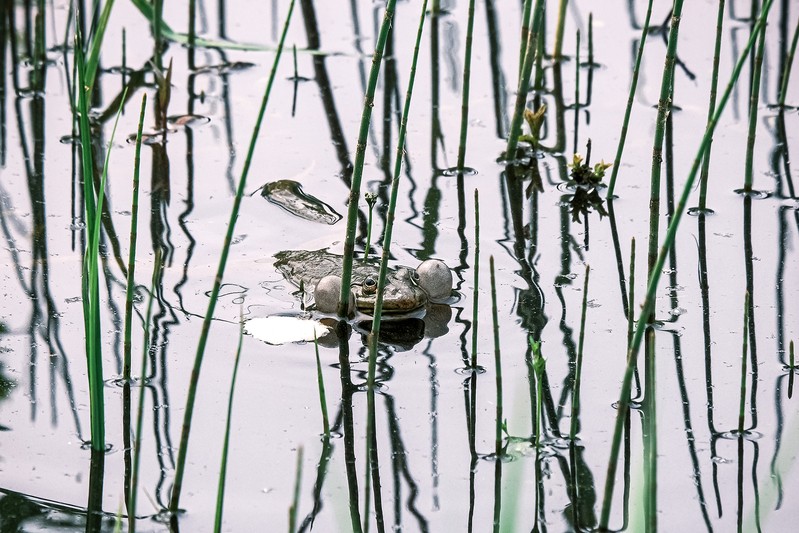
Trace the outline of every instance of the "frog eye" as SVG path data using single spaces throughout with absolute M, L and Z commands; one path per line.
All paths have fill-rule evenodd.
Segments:
M 419 273 L 415 270 L 412 270 L 410 275 L 413 282 L 418 283 L 420 279 Z
M 377 282 L 373 277 L 369 276 L 364 279 L 362 286 L 364 294 L 371 294 L 375 292 L 377 287 Z

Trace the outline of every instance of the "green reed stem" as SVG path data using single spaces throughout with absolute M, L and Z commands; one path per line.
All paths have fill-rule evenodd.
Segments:
M 532 0 L 524 0 L 523 7 L 520 45 L 519 56 L 519 62 L 518 75 L 521 77 L 523 70 L 523 66 L 526 49 L 528 45 L 528 40 L 530 36 L 531 15 L 533 2 Z
M 744 191 L 748 193 L 752 191 L 753 177 L 753 169 L 754 149 L 756 138 L 756 131 L 760 89 L 763 58 L 765 41 L 765 25 L 760 30 L 754 65 L 749 107 L 749 119 L 746 154 L 745 161 Z
M 593 68 L 595 63 L 594 62 L 594 57 L 593 34 L 593 12 L 589 12 L 588 29 L 588 64 L 589 68 Z
M 325 388 L 318 346 L 318 342 L 316 336 L 316 332 L 314 332 L 314 343 L 317 373 L 317 380 L 319 392 L 320 406 L 322 414 L 323 428 L 323 434 L 326 439 L 330 437 L 330 427 L 328 415 Z
M 587 312 L 588 294 L 588 289 L 590 270 L 590 266 L 586 264 L 581 315 L 580 329 L 576 364 L 575 368 L 574 383 L 572 396 L 570 434 L 570 439 L 573 443 L 577 433 L 580 411 L 580 391 L 585 329 L 585 325 Z
M 635 307 L 634 303 L 635 273 L 635 240 L 634 236 L 631 240 L 631 249 L 629 273 L 629 285 L 628 290 L 629 294 L 628 301 L 628 317 L 627 348 L 629 349 L 632 343 L 633 331 L 635 324 Z
M 141 453 L 141 443 L 143 431 L 144 405 L 144 392 L 147 385 L 146 380 L 146 374 L 147 364 L 150 347 L 150 328 L 154 296 L 161 273 L 161 249 L 156 247 L 155 251 L 152 278 L 151 282 L 144 326 L 142 356 L 139 378 L 139 391 L 136 428 L 133 448 L 134 452 L 130 486 L 128 498 L 129 505 L 128 512 L 128 533 L 135 533 L 137 496 Z
M 539 42 L 539 33 L 542 27 L 544 0 L 536 0 L 531 31 L 526 44 L 523 65 L 521 70 L 519 84 L 517 90 L 514 112 L 512 117 L 508 142 L 504 156 L 509 160 L 514 160 L 519 138 L 521 134 L 521 128 L 528 95 L 530 78 Z
M 417 32 L 405 100 L 398 137 L 395 161 L 383 240 L 381 261 L 378 275 L 375 307 L 370 338 L 369 388 L 371 392 L 374 382 L 374 367 L 376 355 L 377 342 L 379 337 L 385 286 L 386 282 L 395 215 L 404 149 L 407 132 L 407 124 L 411 105 L 418 58 L 426 14 L 427 0 L 424 0 Z
M 85 220 L 87 231 L 87 247 L 85 251 L 81 271 L 81 286 L 85 339 L 90 395 L 90 419 L 92 447 L 97 451 L 105 448 L 104 429 L 104 401 L 102 391 L 102 371 L 98 380 L 95 361 L 103 359 L 96 354 L 101 345 L 98 336 L 100 332 L 99 315 L 99 305 L 92 305 L 98 297 L 90 291 L 90 287 L 97 287 L 97 282 L 91 283 L 91 276 L 97 276 L 96 268 L 90 269 L 89 256 L 92 245 L 93 232 L 87 228 L 93 228 L 96 211 L 96 204 L 94 186 L 94 168 L 91 147 L 91 136 L 88 115 L 88 104 L 84 81 L 85 77 L 85 65 L 82 48 L 80 44 L 80 32 L 78 31 L 75 38 L 75 59 L 78 82 L 76 90 L 78 91 L 78 128 L 81 144 L 81 163 L 83 178 Z
M 657 390 L 655 355 L 656 344 L 654 328 L 650 326 L 646 331 L 644 341 L 646 358 L 644 368 L 644 383 L 645 393 L 642 406 L 643 418 L 642 430 L 643 450 L 643 486 L 644 512 L 643 517 L 646 531 L 657 531 L 657 525 L 657 432 Z
M 371 434 L 367 433 L 366 451 L 365 449 L 366 459 L 365 477 L 364 488 L 364 509 L 362 514 L 363 522 L 361 529 L 358 533 L 369 533 L 372 495 L 372 472 L 373 468 L 377 468 L 373 460 Z M 367 411 L 367 427 L 373 428 L 374 422 L 373 423 L 374 409 Z M 370 431 L 374 431 L 372 428 Z
M 629 93 L 616 154 L 613 165 L 611 168 L 611 176 L 608 188 L 607 195 L 608 199 L 613 197 L 621 160 L 628 131 L 630 119 L 639 77 L 640 68 L 649 27 L 652 9 L 653 0 L 649 0 L 635 61 Z
M 125 99 L 124 94 L 117 112 L 103 166 L 99 188 L 95 190 L 93 159 L 91 153 L 92 147 L 88 117 L 89 109 L 88 105 L 89 91 L 86 75 L 87 66 L 84 62 L 81 47 L 76 43 L 76 59 L 79 78 L 79 123 L 84 183 L 87 240 L 82 277 L 82 289 L 88 377 L 89 384 L 90 406 L 91 444 L 93 450 L 102 452 L 105 448 L 104 405 L 104 391 L 100 321 L 99 272 L 98 262 L 99 258 L 100 225 L 105 186 L 114 137 Z
M 371 115 L 374 102 L 374 97 L 384 50 L 394 13 L 396 0 L 388 0 L 386 6 L 372 61 L 361 119 L 355 159 L 348 203 L 347 222 L 343 254 L 342 280 L 339 301 L 338 315 L 343 318 L 347 316 L 354 253 L 357 218 L 359 207 L 360 191 Z
M 88 96 L 84 86 L 86 72 L 83 51 L 80 45 L 80 36 L 78 32 L 75 38 L 75 59 L 78 82 L 77 87 L 78 106 L 77 113 L 81 152 L 81 166 L 83 173 L 84 203 L 86 222 L 86 227 L 93 227 L 96 209 L 96 203 L 94 189 L 94 168 L 91 148 L 91 133 L 88 116 Z M 87 332 L 91 328 L 86 321 L 90 315 L 86 307 L 89 302 L 86 285 L 83 289 L 84 319 Z M 86 349 L 87 354 L 91 352 L 89 343 L 93 340 L 87 335 L 86 341 L 87 345 Z M 84 285 L 88 282 L 84 265 L 83 279 Z M 92 234 L 88 233 L 90 239 Z
M 283 48 L 294 6 L 296 0 L 291 0 L 286 17 L 278 47 L 253 131 L 233 205 L 214 283 L 209 300 L 208 308 L 204 318 L 191 376 L 187 398 L 174 481 L 169 507 L 171 513 L 177 513 L 185 468 L 189 436 L 201 367 L 212 320 L 222 281 L 243 195 L 245 190 L 247 177 L 261 126 Z
M 473 271 L 474 275 L 473 282 L 473 299 L 472 322 L 472 344 L 471 369 L 476 372 L 478 360 L 478 321 L 479 315 L 478 311 L 479 291 L 479 256 L 480 248 L 479 231 L 480 227 L 479 204 L 479 197 L 478 190 L 474 189 L 475 215 L 475 229 Z
M 457 167 L 457 171 L 460 172 L 464 171 L 469 111 L 470 78 L 474 20 L 474 12 L 475 0 L 469 0 L 465 53 L 462 85 L 463 89 L 462 94 L 460 133 Z
M 562 47 L 564 32 L 566 13 L 566 9 L 568 4 L 568 0 L 560 0 L 559 5 L 554 47 L 553 58 L 556 61 L 560 60 L 562 55 Z
M 238 344 L 236 352 L 229 394 L 225 429 L 218 484 L 216 507 L 214 529 L 214 533 L 220 533 L 222 526 L 222 522 L 225 491 L 225 485 L 227 469 L 229 447 L 234 395 L 237 375 L 243 342 L 244 326 L 243 314 L 240 312 L 240 323 Z
M 656 261 L 659 243 L 660 207 L 660 193 L 663 146 L 668 115 L 671 111 L 672 105 L 674 67 L 676 63 L 676 55 L 683 0 L 675 0 L 672 14 L 666 55 L 662 77 L 657 110 L 656 126 L 653 142 L 650 184 L 650 204 L 648 263 L 648 277 L 653 276 L 653 266 Z M 650 315 L 643 315 L 643 321 L 651 321 Z
M 146 92 L 142 98 L 140 114 L 136 138 L 134 162 L 131 214 L 130 245 L 126 286 L 126 294 L 124 328 L 123 355 L 123 380 L 129 383 L 131 367 L 131 350 L 132 344 L 131 339 L 133 300 L 135 285 L 135 266 L 137 235 L 138 213 L 140 158 L 143 126 L 147 100 Z
M 650 316 L 653 311 L 660 276 L 684 212 L 703 157 L 709 145 L 709 140 L 712 136 L 749 52 L 753 45 L 757 32 L 765 24 L 765 15 L 770 10 L 773 0 L 765 0 L 761 8 L 760 15 L 755 25 L 755 29 L 741 53 L 715 112 L 713 120 L 709 125 L 701 142 L 686 181 L 663 243 L 660 249 L 652 276 L 648 279 L 646 296 L 641 313 L 642 317 Z M 599 527 L 607 530 L 618 459 L 624 422 L 629 408 L 631 383 L 643 334 L 647 325 L 645 320 L 639 320 L 636 326 L 632 343 L 629 349 L 627 365 L 621 387 L 606 479 Z
M 741 373 L 740 398 L 738 420 L 738 433 L 739 439 L 743 435 L 745 427 L 746 386 L 747 376 L 747 366 L 748 344 L 749 302 L 750 296 L 747 290 L 745 294 L 743 321 L 743 330 L 742 350 Z
M 569 463 L 572 475 L 571 486 L 571 503 L 573 514 L 573 518 L 576 530 L 580 530 L 579 525 L 579 518 L 578 485 L 576 459 L 576 437 L 578 430 L 579 420 L 581 409 L 580 401 L 581 381 L 586 315 L 587 315 L 588 289 L 590 266 L 586 263 L 581 314 L 580 329 L 577 356 L 575 363 L 575 370 L 572 395 L 570 422 L 570 444 Z
M 86 61 L 86 70 L 84 74 L 84 83 L 89 95 L 92 93 L 99 63 L 99 58 L 104 36 L 109 20 L 112 8 L 114 4 L 114 0 L 107 0 L 103 7 L 99 20 L 94 33 L 91 38 L 91 43 Z
M 369 356 L 367 386 L 367 429 L 366 433 L 367 447 L 366 457 L 370 468 L 375 468 L 372 464 L 372 442 L 374 433 L 375 401 L 374 387 L 376 371 L 377 348 L 380 332 L 382 311 L 392 236 L 404 149 L 407 132 L 407 126 L 415 79 L 419 52 L 428 2 L 424 0 L 422 6 L 417 32 L 403 111 L 399 130 L 391 190 L 382 246 L 382 253 L 377 283 L 376 299 L 369 341 Z M 349 287 L 349 277 L 342 281 L 342 287 Z M 368 511 L 364 518 L 368 527 Z M 345 252 L 345 270 L 347 265 Z M 367 475 L 367 484 L 371 477 Z M 388 0 L 393 4 L 395 0 Z M 362 149 L 359 143 L 358 150 Z M 376 49 L 375 56 L 379 53 Z
M 725 0 L 719 0 L 717 16 L 715 44 L 714 47 L 714 55 L 707 120 L 708 125 L 712 119 L 715 109 L 715 104 L 717 95 L 719 66 L 724 15 Z M 700 179 L 700 188 L 699 207 L 701 211 L 705 211 L 707 207 L 706 199 L 707 195 L 707 185 L 709 177 L 710 156 L 712 145 L 712 137 L 703 161 Z
M 297 511 L 299 506 L 302 472 L 304 450 L 302 446 L 298 447 L 297 455 L 295 481 L 292 504 L 289 509 L 289 533 L 295 533 L 297 530 L 296 526 L 297 522 Z
M 799 17 L 795 28 L 790 48 L 785 60 L 785 67 L 782 79 L 779 96 L 779 106 L 784 108 L 786 99 L 787 89 L 790 77 L 793 62 L 799 39 Z
M 490 285 L 492 304 L 492 316 L 494 348 L 496 380 L 496 409 L 495 432 L 495 460 L 500 462 L 502 451 L 503 404 L 503 390 L 499 328 L 495 273 L 494 260 L 493 255 L 489 257 L 490 279 Z

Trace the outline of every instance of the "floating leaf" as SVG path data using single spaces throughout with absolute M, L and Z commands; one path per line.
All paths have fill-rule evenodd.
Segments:
M 269 201 L 295 216 L 310 221 L 332 225 L 339 221 L 342 217 L 327 204 L 315 197 L 304 192 L 298 182 L 291 180 L 280 180 L 263 185 L 262 196 Z

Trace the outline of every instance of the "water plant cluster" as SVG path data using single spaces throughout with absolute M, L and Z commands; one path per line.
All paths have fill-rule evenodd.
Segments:
M 179 8 L 152 1 L 49 4 L 25 0 L 0 7 L 0 221 L 6 253 L 0 272 L 17 300 L 0 306 L 0 435 L 36 440 L 43 394 L 50 398 L 51 426 L 62 432 L 68 412 L 78 444 L 80 496 L 19 472 L 24 443 L 0 447 L 0 525 L 11 532 L 37 526 L 65 531 L 208 530 L 253 527 L 252 509 L 267 508 L 261 521 L 294 531 L 345 530 L 583 531 L 700 530 L 776 531 L 793 521 L 785 505 L 799 490 L 794 474 L 797 410 L 792 408 L 799 272 L 790 246 L 799 240 L 799 208 L 789 156 L 799 130 L 791 74 L 799 33 L 796 6 L 764 0 L 742 8 L 719 1 L 709 68 L 679 46 L 696 15 L 683 3 L 628 2 L 626 9 L 636 33 L 626 94 L 596 94 L 605 59 L 595 34 L 621 23 L 584 2 L 525 0 L 504 14 L 493 0 L 350 3 L 354 54 L 334 54 L 336 27 L 321 31 L 331 7 L 309 0 L 288 0 L 251 8 L 272 26 L 247 38 L 234 32 L 226 10 L 240 14 L 241 6 L 190 1 Z M 312 286 L 289 291 L 274 266 L 280 242 L 320 236 L 343 253 L 335 314 L 307 308 Z M 383 314 L 384 288 L 399 257 L 447 262 L 456 282 L 452 293 L 401 319 Z M 311 325 L 304 342 L 267 347 L 245 332 L 245 322 L 263 315 L 300 318 Z M 377 264 L 374 309 L 356 313 L 350 301 L 354 265 Z M 733 268 L 720 226 L 726 210 L 743 222 Z M 340 90 L 332 80 L 343 62 L 358 63 L 358 80 Z M 672 495 L 689 478 L 693 511 L 667 510 L 685 503 Z M 47 234 L 68 209 L 70 244 Z M 58 144 L 44 110 L 56 105 L 65 129 Z M 59 183 L 48 159 L 54 143 L 64 149 Z M 765 294 L 757 251 L 769 255 L 770 294 Z M 364 99 L 337 109 L 336 89 Z M 420 416 L 402 413 L 421 404 L 422 381 L 430 390 Z M 420 209 L 420 165 L 431 175 Z M 754 224 L 755 213 L 778 222 L 777 231 Z M 234 134 L 232 116 L 247 118 L 247 134 Z M 729 177 L 733 151 L 742 154 L 742 170 Z M 66 313 L 56 296 L 74 285 Z M 176 144 L 185 147 L 186 168 L 178 171 Z M 269 179 L 271 165 L 297 174 Z M 758 247 L 760 235 L 776 238 L 777 247 Z M 416 154 L 427 134 L 429 163 Z M 360 23 L 366 8 L 372 15 L 371 34 Z M 764 389 L 776 414 L 763 416 Z M 725 280 L 710 278 L 724 269 L 736 270 Z M 734 358 L 714 347 L 735 344 Z M 763 130 L 771 132 L 773 147 L 764 148 Z M 234 79 L 256 71 L 244 88 Z M 290 424 L 277 432 L 264 419 Z M 15 413 L 30 405 L 29 421 Z M 414 436 L 430 439 L 423 451 Z

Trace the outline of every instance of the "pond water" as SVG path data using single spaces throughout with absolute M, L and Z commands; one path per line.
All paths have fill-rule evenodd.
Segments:
M 647 2 L 615 2 L 567 4 L 563 61 L 544 60 L 546 113 L 539 164 L 543 192 L 497 162 L 505 147 L 519 70 L 520 3 L 476 2 L 466 165 L 477 172 L 459 176 L 445 171 L 457 164 L 468 3 L 442 0 L 440 13 L 428 15 L 420 53 L 392 243 L 393 266 L 414 266 L 431 257 L 445 261 L 454 273 L 456 298 L 429 310 L 421 325 L 396 326 L 379 347 L 375 417 L 376 476 L 367 479 L 366 330 L 359 324 L 342 346 L 329 339 L 318 347 L 334 439 L 324 441 L 313 342 L 272 345 L 245 334 L 233 406 L 223 531 L 287 530 L 300 450 L 298 530 L 353 531 L 359 521 L 378 531 L 570 531 L 598 525 L 626 355 L 628 307 L 638 313 L 645 293 L 650 168 L 667 28 L 649 33 L 614 199 L 603 218 L 596 210 L 572 220 L 568 165 L 591 139 L 591 162 L 614 159 Z M 751 67 L 747 62 L 714 138 L 707 198 L 714 215 L 684 216 L 657 292 L 654 383 L 645 379 L 641 356 L 620 455 L 610 528 L 639 532 L 653 515 L 663 531 L 792 531 L 797 518 L 799 424 L 788 345 L 799 338 L 799 205 L 794 186 L 799 120 L 796 109 L 774 110 L 798 9 L 788 0 L 773 6 L 767 32 L 753 162 L 755 195 L 743 196 Z M 0 92 L 0 281 L 0 521 L 3 531 L 86 530 L 90 461 L 89 395 L 81 291 L 81 263 L 85 242 L 77 143 L 71 143 L 73 54 L 62 47 L 72 14 L 69 2 L 3 2 Z M 289 49 L 282 57 L 251 167 L 201 372 L 177 526 L 186 531 L 212 531 L 230 384 L 240 319 L 304 315 L 295 288 L 274 266 L 276 252 L 343 248 L 348 194 L 366 80 L 384 5 L 380 3 L 299 1 L 285 42 L 297 46 L 296 71 Z M 174 117 L 165 141 L 143 145 L 133 345 L 134 369 L 139 369 L 151 272 L 158 255 L 164 264 L 155 286 L 146 377 L 132 387 L 134 400 L 144 382 L 145 403 L 138 507 L 139 531 L 167 531 L 162 511 L 168 507 L 194 357 L 242 167 L 274 52 L 198 47 L 192 64 L 186 47 L 167 40 L 161 63 L 172 66 L 169 114 Z M 102 232 L 101 319 L 107 438 L 100 528 L 111 531 L 117 514 L 125 515 L 126 425 L 130 423 L 121 377 L 126 268 L 130 231 L 134 143 L 141 96 L 156 98 L 151 25 L 133 3 L 117 2 L 111 14 L 93 103 L 98 147 L 108 143 L 124 83 L 131 83 L 111 154 Z M 681 20 L 672 112 L 666 128 L 660 225 L 662 240 L 706 126 L 717 3 L 689 2 Z M 379 254 L 401 114 L 421 4 L 401 1 L 397 9 L 377 92 L 366 154 L 363 191 L 377 195 L 371 243 Z M 206 37 L 273 48 L 278 40 L 289 2 L 198 3 L 198 32 Z M 751 31 L 748 2 L 727 2 L 722 33 L 719 83 L 724 87 Z M 586 265 L 590 265 L 578 436 L 570 463 L 569 429 Z M 495 458 L 497 387 L 488 258 L 495 262 L 504 433 L 502 460 Z M 656 483 L 646 484 L 643 432 L 647 418 L 656 420 Z M 261 186 L 283 180 L 296 182 L 289 194 L 299 209 L 283 209 L 263 196 Z M 173 2 L 165 6 L 163 19 L 176 33 L 187 29 L 186 7 Z M 530 337 L 540 341 L 547 368 L 539 381 L 531 369 Z M 738 435 L 742 353 L 746 354 L 745 436 Z M 552 50 L 559 6 L 548 2 L 546 49 Z M 475 190 L 480 193 L 479 291 L 476 287 Z M 635 297 L 628 303 L 630 247 L 636 240 Z M 357 252 L 365 246 L 368 208 L 362 196 Z M 541 447 L 533 445 L 537 397 L 543 407 Z M 468 372 L 475 327 L 481 373 Z M 33 42 L 44 31 L 46 62 L 34 61 Z M 751 294 L 747 350 L 743 352 L 745 292 Z M 799 104 L 796 71 L 787 89 L 787 104 Z M 669 19 L 669 6 L 655 3 L 653 25 Z M 654 411 L 637 408 L 645 393 L 657 398 Z M 655 493 L 656 512 L 644 506 L 644 495 Z M 156 119 L 149 108 L 144 129 L 153 131 Z

